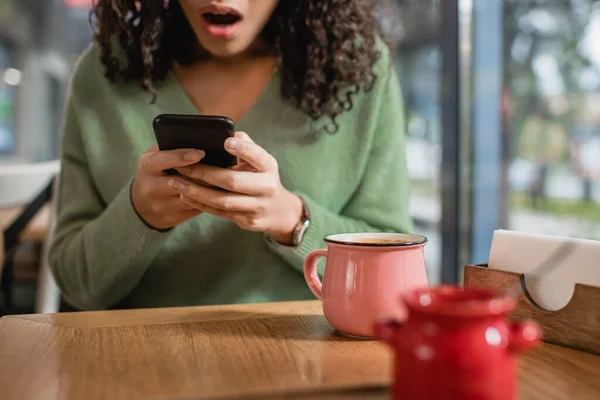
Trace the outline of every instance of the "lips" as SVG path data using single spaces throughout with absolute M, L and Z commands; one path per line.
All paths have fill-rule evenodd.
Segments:
M 219 4 L 211 4 L 199 10 L 200 22 L 208 34 L 216 38 L 225 39 L 231 39 L 237 32 L 239 25 L 243 18 L 241 12 L 231 7 Z

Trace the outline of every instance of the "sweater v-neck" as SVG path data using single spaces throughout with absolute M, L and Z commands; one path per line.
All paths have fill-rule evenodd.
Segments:
M 261 92 L 254 103 L 236 124 L 236 130 L 246 130 L 252 126 L 254 117 L 261 114 L 261 109 L 265 107 L 273 101 L 272 96 L 274 93 L 278 93 L 278 89 L 280 84 L 280 79 L 279 70 L 276 70 L 271 77 L 265 87 Z M 165 101 L 169 104 L 183 104 L 182 109 L 184 113 L 195 115 L 202 114 L 193 102 L 179 81 L 173 69 L 168 75 L 159 97 L 166 96 Z M 176 103 L 171 103 L 172 100 Z

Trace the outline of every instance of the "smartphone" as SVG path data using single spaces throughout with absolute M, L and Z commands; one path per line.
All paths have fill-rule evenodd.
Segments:
M 171 114 L 160 114 L 153 121 L 153 127 L 159 150 L 171 150 L 184 148 L 202 150 L 207 154 L 199 163 L 222 168 L 230 168 L 238 163 L 237 157 L 230 154 L 224 148 L 224 143 L 227 138 L 235 136 L 235 124 L 230 118 L 221 116 L 187 115 Z M 176 174 L 175 170 L 168 170 L 168 174 Z

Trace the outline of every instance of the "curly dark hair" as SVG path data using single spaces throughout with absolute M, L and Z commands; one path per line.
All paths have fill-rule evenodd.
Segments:
M 372 68 L 381 56 L 380 46 L 376 45 L 378 37 L 384 39 L 380 24 L 375 15 L 375 0 L 281 0 L 262 32 L 262 39 L 278 58 L 281 75 L 281 95 L 290 101 L 314 120 L 327 116 L 331 117 L 337 131 L 336 117 L 353 107 L 352 97 L 362 90 L 369 91 L 377 78 Z M 95 34 L 95 41 L 100 45 L 107 78 L 112 82 L 138 82 L 155 97 L 153 83 L 163 80 L 172 68 L 174 62 L 188 65 L 201 59 L 204 54 L 177 0 L 146 0 L 142 2 L 134 0 L 95 0 L 90 15 Z M 114 46 L 118 46 L 125 57 L 119 57 Z

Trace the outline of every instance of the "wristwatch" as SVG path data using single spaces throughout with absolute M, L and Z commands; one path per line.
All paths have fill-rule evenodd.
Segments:
M 307 206 L 306 205 L 305 201 L 301 198 L 302 203 L 303 207 L 303 213 L 301 221 L 297 224 L 293 232 L 292 243 L 293 247 L 297 247 L 301 244 L 306 232 L 310 225 L 310 214 Z

